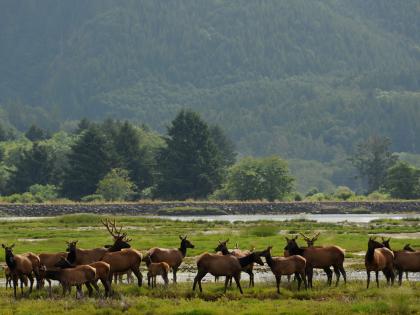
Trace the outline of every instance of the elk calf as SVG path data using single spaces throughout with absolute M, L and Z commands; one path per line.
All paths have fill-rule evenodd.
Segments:
M 156 287 L 156 279 L 158 275 L 162 276 L 162 278 L 167 286 L 169 282 L 168 275 L 168 274 L 170 270 L 170 266 L 165 262 L 155 263 L 152 262 L 149 256 L 146 256 L 145 261 L 146 264 L 148 269 L 147 277 L 148 281 L 148 286 L 155 287 Z
M 296 278 L 298 282 L 298 290 L 300 290 L 302 279 L 306 288 L 307 288 L 306 273 L 306 259 L 299 255 L 295 255 L 287 257 L 272 257 L 271 252 L 272 246 L 270 246 L 262 252 L 261 251 L 261 256 L 265 257 L 267 263 L 270 268 L 276 279 L 277 289 L 277 293 L 281 294 L 280 293 L 280 284 L 282 275 L 290 275 L 295 274 Z

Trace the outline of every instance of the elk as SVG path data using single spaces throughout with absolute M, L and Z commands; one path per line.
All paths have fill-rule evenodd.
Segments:
M 406 245 L 403 250 L 393 251 L 394 257 L 394 266 L 398 273 L 398 282 L 400 286 L 402 284 L 402 280 L 403 272 L 406 272 L 406 277 L 408 281 L 408 272 L 420 272 L 420 251 L 413 251 L 405 250 L 405 248 L 413 249 L 408 245 Z M 382 244 L 387 248 L 391 250 L 389 242 L 390 242 L 390 237 L 387 241 L 382 237 L 383 242 Z
M 105 292 L 105 296 L 108 297 L 109 295 L 111 283 L 109 282 L 110 266 L 108 263 L 102 261 L 99 261 L 88 264 L 92 267 L 96 269 L 96 273 L 95 280 L 92 284 L 95 288 L 99 294 L 99 289 L 96 283 L 99 279 L 104 286 Z M 72 242 L 67 242 L 68 246 L 67 250 L 68 252 L 67 259 L 62 258 L 59 263 L 54 266 L 64 268 L 70 268 L 74 267 L 77 260 L 77 241 Z
M 264 264 L 260 256 L 260 252 L 253 252 L 241 258 L 234 257 L 233 255 L 222 255 L 205 253 L 200 256 L 197 261 L 197 265 L 198 271 L 196 276 L 194 279 L 193 290 L 194 292 L 197 282 L 201 293 L 202 291 L 201 280 L 208 272 L 214 276 L 226 276 L 224 291 L 226 294 L 227 286 L 230 277 L 233 277 L 241 294 L 243 293 L 240 283 L 240 275 L 242 268 L 252 263 L 257 263 L 260 265 Z
M 306 273 L 309 287 L 312 288 L 313 270 L 314 268 L 318 268 L 322 269 L 326 271 L 331 266 L 333 266 L 335 271 L 337 269 L 343 276 L 345 284 L 346 282 L 346 274 L 343 265 L 345 255 L 344 250 L 337 246 L 313 247 L 299 247 L 296 241 L 298 236 L 293 237 L 295 238 L 290 239 L 286 237 L 287 246 L 283 249 L 288 251 L 289 255 L 299 255 L 303 256 L 306 260 Z M 338 272 L 337 277 L 336 285 L 338 285 L 339 279 L 339 274 Z
M 318 233 L 311 238 L 310 238 L 306 236 L 302 233 L 299 233 L 304 239 L 306 241 L 307 245 L 307 247 L 314 247 L 314 244 L 315 242 L 318 238 L 320 234 L 319 231 Z M 332 283 L 332 272 L 330 268 L 328 267 L 323 268 L 323 269 L 327 276 L 327 282 L 330 286 Z M 334 268 L 334 271 L 336 275 L 337 283 L 338 285 L 338 281 L 340 276 L 340 271 L 336 268 Z M 343 277 L 346 282 L 346 276 L 344 275 Z M 287 257 L 286 254 L 285 257 Z
M 394 255 L 392 251 L 384 247 L 384 245 L 376 241 L 375 242 L 375 238 L 370 237 L 368 243 L 368 248 L 365 257 L 365 265 L 367 273 L 367 288 L 369 288 L 370 280 L 370 272 L 375 271 L 377 287 L 379 287 L 379 281 L 378 276 L 379 270 L 383 272 L 387 280 L 387 284 L 391 279 L 392 285 L 394 282 L 394 278 L 393 265 Z
M 24 255 L 13 255 L 13 248 L 15 244 L 8 246 L 2 244 L 2 246 L 5 250 L 5 258 L 7 266 L 9 269 L 11 277 L 13 281 L 14 296 L 16 299 L 16 289 L 18 285 L 18 278 L 21 282 L 21 294 L 23 297 L 23 285 L 25 281 L 25 277 L 29 278 L 30 284 L 29 295 L 32 291 L 33 285 L 34 280 L 32 274 L 34 272 L 34 268 L 31 259 Z
M 62 296 L 65 297 L 67 290 L 69 293 L 72 286 L 77 286 L 76 298 L 83 295 L 82 292 L 82 285 L 84 284 L 88 288 L 89 296 L 90 298 L 92 295 L 92 289 L 91 284 L 95 281 L 96 275 L 96 269 L 88 265 L 81 265 L 70 268 L 67 268 L 55 270 L 47 270 L 45 267 L 41 269 L 41 273 L 42 277 L 47 279 L 59 281 L 63 288 Z M 63 266 L 69 262 L 63 257 L 56 265 L 56 267 Z M 50 288 L 50 297 L 51 295 L 51 286 Z
M 181 241 L 179 249 L 152 248 L 146 253 L 154 263 L 161 262 L 165 262 L 172 268 L 173 274 L 173 280 L 176 284 L 176 274 L 178 269 L 186 255 L 188 248 L 194 248 L 194 246 L 188 239 L 187 241 L 187 236 L 179 236 Z
M 166 285 L 169 283 L 168 274 L 170 270 L 170 266 L 165 262 L 153 263 L 150 258 L 150 256 L 146 255 L 145 262 L 147 266 L 148 270 L 147 276 L 148 282 L 148 286 L 155 287 L 156 287 L 156 279 L 158 275 L 161 275 Z
M 299 255 L 294 255 L 287 257 L 272 257 L 271 252 L 272 246 L 270 246 L 259 255 L 266 258 L 266 261 L 276 279 L 277 293 L 280 294 L 280 284 L 282 275 L 290 275 L 294 274 L 298 282 L 298 290 L 300 290 L 302 279 L 306 288 L 307 288 L 306 273 L 306 259 Z
M 215 249 L 216 252 L 220 251 L 223 255 L 232 255 L 235 257 L 240 258 L 250 254 L 252 252 L 248 250 L 242 251 L 238 248 L 238 244 L 236 242 L 236 248 L 231 252 L 228 251 L 227 244 L 229 240 L 223 241 L 223 242 L 219 240 L 219 244 Z M 250 264 L 243 267 L 242 271 L 247 273 L 249 276 L 249 287 L 255 286 L 254 285 L 253 263 L 250 263 Z M 229 279 L 230 285 L 232 282 L 232 278 Z
M 116 273 L 114 273 L 113 278 L 114 282 L 122 284 L 123 282 L 123 276 L 126 275 L 128 284 L 133 283 L 133 276 L 131 270 L 126 271 L 128 272 Z

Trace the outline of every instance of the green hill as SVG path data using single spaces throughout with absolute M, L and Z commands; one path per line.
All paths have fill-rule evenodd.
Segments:
M 343 159 L 352 149 L 356 142 L 372 134 L 391 137 L 394 151 L 420 153 L 420 48 L 420 2 L 412 0 L 396 1 L 356 0 L 233 1 L 229 0 L 177 1 L 101 1 L 7 0 L 0 3 L 0 119 L 24 131 L 33 121 L 52 130 L 71 125 L 71 121 L 85 117 L 96 119 L 111 117 L 132 120 L 148 124 L 152 128 L 162 132 L 178 110 L 187 107 L 201 112 L 210 123 L 220 123 L 236 143 L 239 152 L 244 155 L 280 154 L 289 159 L 317 160 L 326 163 Z

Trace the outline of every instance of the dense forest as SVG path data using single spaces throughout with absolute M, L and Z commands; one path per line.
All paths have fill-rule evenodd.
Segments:
M 240 156 L 258 156 L 279 155 L 289 160 L 290 170 L 297 177 L 298 190 L 306 193 L 312 186 L 324 191 L 333 191 L 338 184 L 361 190 L 349 159 L 357 144 L 374 134 L 390 138 L 393 152 L 400 152 L 401 158 L 416 165 L 420 151 L 420 35 L 420 2 L 415 0 L 394 1 L 356 0 L 270 1 L 176 0 L 168 2 L 144 1 L 77 0 L 68 2 L 50 0 L 36 1 L 4 0 L 0 5 L 0 120 L 11 135 L 27 131 L 33 123 L 51 132 L 74 130 L 82 117 L 99 121 L 107 118 L 128 119 L 137 124 L 145 123 L 153 130 L 163 134 L 168 124 L 181 108 L 190 108 L 200 113 L 209 124 L 218 124 L 235 143 Z

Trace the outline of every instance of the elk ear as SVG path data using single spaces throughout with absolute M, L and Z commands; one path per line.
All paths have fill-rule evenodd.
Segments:
M 13 248 L 15 246 L 14 242 L 10 247 L 11 248 Z
M 7 247 L 3 244 L 2 243 L 2 248 L 6 248 Z
M 183 240 L 183 238 L 180 234 L 179 236 L 180 240 Z
M 388 242 L 390 242 L 391 238 L 390 239 L 389 237 Z
M 289 242 L 289 238 L 287 237 L 285 237 L 285 239 L 288 243 Z
M 221 240 L 218 240 L 219 244 L 221 245 L 222 244 Z
M 64 241 L 67 243 L 65 244 L 70 244 L 70 242 L 68 241 Z
M 229 242 L 229 237 L 225 242 L 225 243 Z
M 185 240 L 187 239 L 187 235 L 184 235 L 186 236 L 182 239 Z
M 385 242 L 385 238 L 383 237 L 381 237 L 382 241 Z
M 297 235 L 293 238 L 294 240 L 298 239 L 298 235 Z
M 270 250 L 274 247 L 270 245 L 270 247 L 269 245 L 267 249 Z

